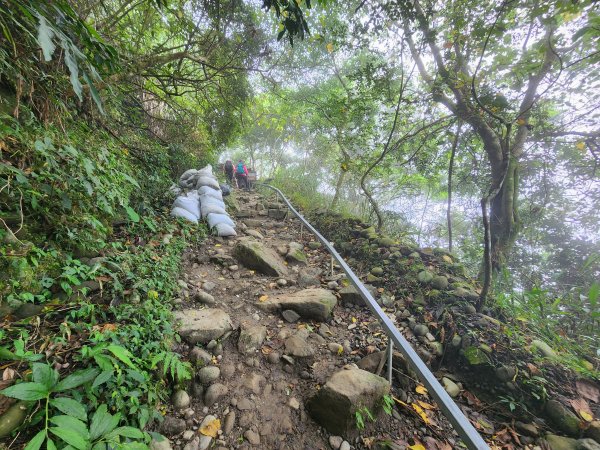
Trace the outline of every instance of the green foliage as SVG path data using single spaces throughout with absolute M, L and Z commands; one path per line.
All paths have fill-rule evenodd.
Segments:
M 81 389 L 99 376 L 100 372 L 97 368 L 84 369 L 74 372 L 62 379 L 57 371 L 50 364 L 34 363 L 32 367 L 32 381 L 19 383 L 0 391 L 2 395 L 29 402 L 42 401 L 43 405 L 34 416 L 34 422 L 37 417 L 45 426 L 30 441 L 25 448 L 29 450 L 38 450 L 46 441 L 48 448 L 56 448 L 56 443 L 71 446 L 77 449 L 104 448 L 108 445 L 120 448 L 126 443 L 128 448 L 148 448 L 142 443 L 148 440 L 148 435 L 136 428 L 128 426 L 117 427 L 122 420 L 120 412 L 111 416 L 105 404 L 99 405 L 93 413 L 87 411 L 85 404 L 71 397 L 63 396 L 66 392 L 71 395 L 77 395 Z
M 374 421 L 375 419 L 371 412 L 368 408 L 363 406 L 355 411 L 355 423 L 358 429 L 362 431 L 365 427 L 366 420 Z

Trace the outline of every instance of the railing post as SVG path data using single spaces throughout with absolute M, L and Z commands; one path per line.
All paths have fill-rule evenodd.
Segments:
M 388 336 L 388 365 L 387 369 L 388 375 L 388 380 L 391 387 L 392 382 L 392 378 L 393 358 L 393 342 Z

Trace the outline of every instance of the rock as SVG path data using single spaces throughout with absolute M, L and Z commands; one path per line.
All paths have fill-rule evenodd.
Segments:
M 286 354 L 295 357 L 308 357 L 314 355 L 315 352 L 311 345 L 307 342 L 305 336 L 299 332 L 285 339 L 285 350 Z
M 179 333 L 184 340 L 190 344 L 206 343 L 214 339 L 217 339 L 233 329 L 229 315 L 224 311 L 220 309 L 204 309 L 200 310 L 194 309 L 185 309 L 174 313 L 175 319 L 180 322 Z
M 215 289 L 216 287 L 216 283 L 209 281 L 205 281 L 202 286 L 205 291 L 209 292 Z
M 248 228 L 250 229 L 246 229 L 245 232 L 246 234 L 260 240 L 263 240 L 264 238 L 264 237 L 261 233 L 256 230 L 252 229 Z
M 159 427 L 159 432 L 167 436 L 173 436 L 182 433 L 186 428 L 186 424 L 185 420 L 172 416 L 167 415 L 162 422 Z
M 337 343 L 329 343 L 328 346 L 328 348 L 332 354 L 341 355 L 343 352 L 343 346 Z
M 280 256 L 275 251 L 259 242 L 248 238 L 241 238 L 238 242 L 233 251 L 234 255 L 238 260 L 242 264 L 247 268 L 256 270 L 265 275 L 282 277 L 288 275 L 288 270 Z
M 281 295 L 270 298 L 263 302 L 256 302 L 256 307 L 269 312 L 273 312 L 284 309 L 285 310 L 289 309 L 295 311 L 301 318 L 324 321 L 331 315 L 333 308 L 337 303 L 337 298 L 328 290 L 317 288 L 305 289 L 294 293 Z
M 244 398 L 237 403 L 237 408 L 240 410 L 250 410 L 254 409 L 255 405 L 254 404 L 251 400 L 247 398 Z
M 198 347 L 193 347 L 189 354 L 190 360 L 196 365 L 202 367 L 210 363 L 212 359 L 211 354 L 205 350 Z
M 550 400 L 546 402 L 544 410 L 556 427 L 556 429 L 561 431 L 570 436 L 579 437 L 579 427 L 580 421 L 578 417 L 560 402 L 556 400 Z
M 583 438 L 585 439 L 581 439 L 577 440 L 577 450 L 600 450 L 600 443 L 599 443 L 594 440 L 590 438 Z
M 377 243 L 379 246 L 388 248 L 393 246 L 395 245 L 395 241 L 392 238 L 384 236 L 377 239 Z
M 526 436 L 528 436 L 536 438 L 539 434 L 539 432 L 537 428 L 534 424 L 528 424 L 518 421 L 516 422 L 515 423 L 515 427 L 518 432 Z
M 597 442 L 600 442 L 600 421 L 596 420 L 595 420 L 590 423 L 588 427 L 585 431 L 585 436 L 593 439 Z
M 468 347 L 462 351 L 463 355 L 469 364 L 473 366 L 481 365 L 490 364 L 490 360 L 486 353 L 478 347 L 472 346 Z
M 457 397 L 460 392 L 460 387 L 455 383 L 447 377 L 443 377 L 442 382 L 444 386 L 444 388 L 450 397 L 454 398 Z
M 300 408 L 300 404 L 298 400 L 296 398 L 292 397 L 289 401 L 288 404 L 290 407 L 296 410 L 297 410 Z
M 382 358 L 384 358 L 386 353 L 385 351 L 378 351 L 380 352 L 375 352 L 368 355 L 362 358 L 357 364 L 360 369 L 365 370 L 372 373 L 376 372 L 378 368 Z
M 199 450 L 205 450 L 209 448 L 212 442 L 213 438 L 210 436 L 200 434 Z M 202 421 L 199 426 L 199 429 L 206 427 L 210 424 L 215 422 L 218 419 L 213 415 L 207 415 Z
M 205 304 L 211 306 L 217 303 L 216 302 L 214 298 L 211 294 L 201 290 L 197 291 L 195 296 L 195 300 L 203 304 Z
M 307 258 L 303 250 L 303 246 L 296 242 L 290 242 L 288 245 L 289 250 L 288 250 L 286 255 L 286 259 L 289 263 L 296 264 L 307 264 Z
M 577 440 L 575 439 L 565 437 L 551 434 L 546 434 L 545 439 L 550 449 L 551 450 L 577 450 Z
M 277 352 L 271 352 L 267 357 L 268 362 L 272 364 L 277 364 L 281 358 L 280 354 Z
M 475 306 L 469 303 L 465 303 L 467 304 L 464 304 L 463 309 L 466 314 L 474 314 L 476 313 L 476 309 Z
M 266 380 L 264 376 L 257 373 L 251 373 L 243 376 L 242 381 L 242 385 L 246 388 L 253 392 L 255 395 L 259 395 L 261 392 L 261 386 L 265 384 Z
M 444 276 L 436 276 L 432 278 L 431 283 L 431 284 L 434 289 L 441 290 L 445 290 L 447 289 L 449 284 L 448 279 Z
M 300 315 L 298 315 L 295 311 L 291 310 L 284 310 L 282 313 L 283 318 L 289 323 L 293 323 L 299 320 L 300 319 Z
M 177 390 L 173 395 L 171 399 L 172 406 L 176 409 L 183 409 L 187 408 L 190 404 L 191 400 L 187 392 L 183 390 Z
M 186 430 L 183 434 L 182 439 L 186 441 L 190 441 L 193 439 L 194 435 L 194 431 L 190 430 Z
M 360 408 L 366 407 L 373 411 L 383 396 L 389 393 L 390 387 L 385 379 L 366 371 L 348 366 L 348 370 L 342 370 L 335 373 L 327 382 L 307 403 L 307 409 L 315 421 L 332 433 L 338 435 L 344 434 L 349 427 L 355 423 L 354 413 Z
M 228 435 L 233 429 L 235 422 L 236 415 L 234 411 L 231 411 L 225 416 L 223 428 L 223 434 Z
M 183 447 L 183 450 L 200 450 L 200 438 L 197 436 L 195 437 Z
M 327 284 L 327 288 L 331 290 L 334 290 L 338 288 L 339 286 L 337 282 L 338 281 L 329 281 Z
M 286 279 L 278 279 L 277 281 L 277 285 L 281 287 L 283 287 L 287 285 L 288 283 Z
M 317 286 L 320 285 L 320 280 L 321 270 L 310 267 L 312 268 L 307 268 L 299 270 L 298 279 L 298 285 L 301 287 Z
M 350 285 L 342 288 L 339 292 L 341 298 L 342 304 L 346 305 L 350 304 L 357 305 L 364 305 L 364 301 L 359 293 L 354 286 Z
M 516 370 L 515 368 L 511 366 L 502 365 L 496 369 L 496 375 L 499 380 L 505 382 L 511 381 L 514 378 L 516 374 Z
M 22 424 L 26 417 L 29 409 L 26 402 L 21 401 L 14 404 L 3 413 L 0 417 L 0 438 L 6 437 L 19 426 Z
M 433 278 L 433 276 L 429 271 L 425 270 L 424 270 L 420 272 L 419 272 L 417 276 L 418 281 L 423 284 L 427 284 L 431 282 Z
M 227 386 L 222 384 L 216 383 L 209 387 L 206 391 L 205 398 L 204 403 L 205 401 L 206 406 L 211 406 L 219 400 L 219 398 L 227 394 L 228 390 Z
M 252 430 L 247 430 L 244 434 L 244 436 L 248 441 L 250 444 L 255 445 L 259 445 L 260 443 L 260 435 L 254 431 Z
M 150 450 L 172 450 L 171 442 L 167 438 L 163 436 L 158 436 L 160 437 L 153 437 L 150 444 Z
M 250 326 L 241 330 L 238 342 L 238 349 L 240 353 L 244 354 L 248 354 L 253 353 L 261 347 L 266 337 L 267 332 L 267 328 L 264 326 L 257 325 L 255 326 Z
M 417 324 L 412 331 L 417 336 L 425 336 L 429 331 L 427 325 L 419 324 Z
M 549 345 L 542 341 L 536 339 L 531 342 L 531 347 L 536 350 L 540 352 L 544 356 L 548 358 L 557 358 L 557 354 L 555 352 Z
M 316 241 L 312 241 L 308 243 L 308 247 L 312 250 L 315 250 L 321 248 L 322 246 L 321 242 Z
M 371 274 L 375 276 L 379 276 L 383 275 L 384 271 L 383 268 L 379 267 L 373 267 L 370 272 Z
M 351 448 L 349 442 L 345 441 L 343 441 L 339 449 L 340 450 L 350 450 Z
M 332 449 L 334 450 L 338 450 L 340 447 L 343 441 L 343 438 L 339 436 L 330 436 L 329 439 L 329 443 Z
M 208 366 L 200 369 L 197 373 L 196 378 L 202 385 L 207 386 L 209 385 L 219 378 L 220 374 L 220 369 L 216 366 Z

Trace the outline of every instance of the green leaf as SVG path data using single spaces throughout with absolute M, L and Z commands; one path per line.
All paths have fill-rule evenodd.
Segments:
M 0 391 L 0 394 L 4 395 L 8 397 L 15 398 L 20 400 L 31 401 L 39 400 L 47 397 L 49 391 L 46 386 L 40 383 L 32 382 L 25 382 L 12 386 Z
M 86 440 L 89 440 L 89 432 L 86 424 L 82 421 L 73 417 L 66 415 L 57 415 L 59 416 L 54 416 L 49 419 L 51 423 L 52 423 L 60 428 L 68 429 L 75 432 Z
M 32 366 L 32 370 L 33 378 L 34 382 L 42 384 L 50 391 L 56 384 L 59 378 L 59 373 L 53 368 L 50 365 L 41 363 L 34 363 Z
M 39 450 L 41 447 L 46 437 L 46 431 L 44 430 L 39 431 L 34 437 L 27 445 L 24 449 L 25 450 Z
M 42 50 L 44 58 L 46 62 L 50 61 L 56 47 L 52 40 L 55 34 L 53 28 L 50 27 L 46 19 L 42 16 L 38 14 L 39 23 L 38 30 L 38 42 Z
M 75 388 L 90 382 L 95 379 L 99 372 L 98 369 L 92 368 L 81 370 L 75 372 L 59 382 L 55 387 L 54 392 L 60 392 Z
M 125 206 L 125 209 L 127 213 L 130 220 L 136 223 L 137 223 L 140 221 L 140 217 L 135 210 L 128 206 Z
M 109 345 L 107 348 L 115 357 L 133 369 L 137 368 L 134 363 L 130 359 L 132 355 L 127 349 L 121 346 L 117 345 Z
M 99 386 L 106 382 L 112 377 L 113 377 L 113 370 L 105 370 L 98 375 L 94 381 L 92 385 L 92 389 L 94 389 Z
M 87 420 L 87 414 L 85 408 L 82 403 L 70 398 L 64 397 L 58 397 L 60 398 L 55 398 L 50 401 L 50 405 L 67 415 L 85 421 Z
M 598 299 L 600 295 L 600 284 L 596 283 L 593 283 L 589 290 L 588 294 L 588 298 L 593 309 L 595 309 L 597 304 Z
M 22 359 L 20 357 L 16 355 L 5 347 L 0 347 L 0 361 L 5 361 L 3 360 L 10 361 Z
M 57 450 L 57 448 L 53 440 L 49 438 L 48 437 L 47 444 L 47 450 Z M 62 450 L 67 450 L 67 447 L 66 447 Z M 70 445 L 69 447 L 71 447 Z
M 142 431 L 136 428 L 127 426 L 122 426 L 124 427 L 119 427 L 115 429 L 106 437 L 110 438 L 118 436 L 121 436 L 133 439 L 141 439 L 145 436 Z
M 75 431 L 69 429 L 57 427 L 50 427 L 48 430 L 58 437 L 68 444 L 69 444 L 79 450 L 85 450 L 88 445 L 88 441 Z
M 104 355 L 94 355 L 94 360 L 99 367 L 104 371 L 112 371 L 113 367 L 112 358 L 108 357 Z
M 93 441 L 109 433 L 116 428 L 120 420 L 120 414 L 112 415 L 107 412 L 107 404 L 102 404 L 93 415 L 90 427 L 90 436 L 92 441 Z

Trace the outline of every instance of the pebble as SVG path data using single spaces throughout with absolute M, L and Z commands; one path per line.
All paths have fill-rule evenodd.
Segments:
M 162 437 L 162 439 L 153 438 L 150 444 L 150 449 L 153 450 L 170 450 L 172 449 L 171 442 L 166 438 Z
M 328 289 L 333 290 L 339 287 L 338 283 L 335 281 L 331 281 L 327 283 L 327 285 Z
M 203 287 L 204 291 L 209 292 L 215 289 L 216 285 L 216 283 L 209 281 L 208 281 L 204 283 L 202 287 Z
M 195 415 L 195 411 L 193 409 L 189 408 L 184 411 L 184 417 L 187 419 L 191 419 Z
M 230 267 L 229 265 L 229 270 L 231 271 L 235 271 L 239 270 L 239 269 L 238 265 L 231 265 Z
M 347 329 L 350 330 L 354 329 L 358 326 L 357 325 L 356 323 L 353 323 L 349 325 Z
M 219 400 L 219 398 L 228 393 L 228 387 L 222 384 L 217 383 L 210 386 L 207 390 L 205 396 L 205 404 L 210 407 Z
M 223 433 L 225 434 L 229 434 L 233 429 L 235 422 L 236 415 L 234 411 L 231 411 L 225 416 L 223 428 Z
M 189 441 L 193 439 L 195 434 L 194 431 L 190 430 L 186 430 L 183 434 L 182 438 L 186 441 Z
M 412 331 L 417 336 L 425 336 L 429 331 L 427 326 L 422 324 L 419 324 L 415 325 Z
M 189 355 L 191 360 L 195 362 L 196 363 L 200 363 L 200 365 L 206 365 L 210 363 L 212 358 L 210 354 L 206 351 L 205 350 L 198 347 L 193 347 Z
M 177 390 L 173 395 L 171 399 L 171 401 L 175 409 L 182 409 L 187 408 L 190 404 L 191 401 L 189 396 L 187 392 L 183 390 Z
M 338 450 L 342 444 L 343 440 L 342 437 L 338 436 L 330 436 L 329 439 L 329 443 L 333 450 Z
M 208 366 L 200 369 L 197 373 L 196 377 L 199 382 L 205 386 L 210 384 L 214 381 L 218 379 L 220 375 L 220 369 L 215 366 Z
M 349 442 L 345 441 L 343 441 L 339 449 L 340 450 L 350 450 L 351 446 L 350 446 Z
M 334 354 L 342 354 L 343 352 L 343 346 L 337 343 L 329 343 L 328 346 L 329 350 Z
M 277 352 L 271 352 L 267 357 L 268 362 L 272 364 L 277 364 L 279 361 L 281 357 L 279 353 Z
M 252 430 L 247 430 L 244 434 L 244 436 L 248 441 L 250 444 L 255 445 L 259 445 L 260 443 L 260 438 L 259 434 Z
M 290 407 L 296 410 L 297 410 L 300 408 L 300 404 L 298 400 L 296 398 L 292 397 L 289 401 L 288 404 Z
M 282 313 L 283 318 L 288 322 L 290 323 L 294 323 L 300 319 L 300 315 L 295 312 L 296 311 L 290 310 L 284 310 Z
M 331 332 L 329 326 L 328 326 L 325 324 L 321 324 L 319 328 L 318 334 L 325 338 L 331 336 Z
M 283 279 L 278 279 L 277 281 L 277 285 L 281 287 L 283 287 L 287 285 L 288 284 L 287 280 Z

